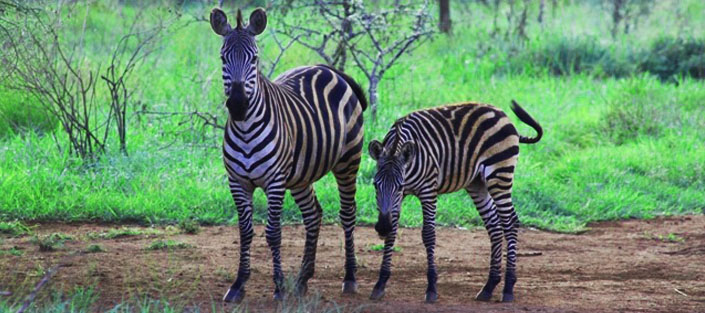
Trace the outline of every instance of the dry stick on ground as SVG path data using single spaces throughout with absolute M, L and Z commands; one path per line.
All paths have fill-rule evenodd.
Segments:
M 21 308 L 16 313 L 22 313 L 29 307 L 36 297 L 38 293 L 45 284 L 48 283 L 51 278 L 59 269 L 59 268 L 63 266 L 62 264 L 58 264 L 48 270 L 42 278 L 37 284 L 24 302 Z

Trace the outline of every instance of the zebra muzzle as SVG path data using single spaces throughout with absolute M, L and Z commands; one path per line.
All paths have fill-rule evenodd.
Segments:
M 385 214 L 379 213 L 378 216 L 378 221 L 375 225 L 375 229 L 380 237 L 384 238 L 388 236 L 391 232 L 393 228 L 392 226 L 391 219 L 391 215 L 389 214 Z
M 226 102 L 226 108 L 228 109 L 231 119 L 238 121 L 243 121 L 246 117 L 249 101 L 246 95 L 243 83 L 233 83 L 231 86 L 230 94 Z

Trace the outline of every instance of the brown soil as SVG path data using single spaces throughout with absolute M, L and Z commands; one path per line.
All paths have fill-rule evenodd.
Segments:
M 419 229 L 402 229 L 398 243 L 402 250 L 393 257 L 393 270 L 385 298 L 378 303 L 367 299 L 377 277 L 381 254 L 369 248 L 381 242 L 371 227 L 357 227 L 356 235 L 359 293 L 351 298 L 340 294 L 343 257 L 343 233 L 339 226 L 326 226 L 321 230 L 315 276 L 309 283 L 310 292 L 320 294 L 324 302 L 337 303 L 371 312 L 481 312 L 535 311 L 542 312 L 617 312 L 628 311 L 651 312 L 705 312 L 705 216 L 684 216 L 668 218 L 598 223 L 590 226 L 590 230 L 580 235 L 560 234 L 521 228 L 515 303 L 479 303 L 472 300 L 484 283 L 488 269 L 489 242 L 485 230 L 438 229 L 437 250 L 439 301 L 435 304 L 423 304 L 426 281 L 425 255 Z M 49 284 L 49 288 L 69 290 L 77 286 L 95 286 L 100 295 L 98 310 L 132 297 L 148 295 L 197 304 L 207 311 L 229 286 L 237 269 L 238 249 L 237 230 L 233 227 L 206 227 L 197 235 L 176 234 L 90 240 L 84 234 L 98 232 L 123 226 L 44 224 L 34 229 L 37 234 L 60 232 L 78 237 L 56 252 L 40 252 L 28 237 L 2 239 L 0 249 L 5 250 L 15 246 L 25 252 L 21 257 L 0 253 L 0 289 L 22 295 L 40 279 L 41 271 L 59 263 L 65 264 Z M 270 310 L 277 306 L 272 300 L 271 263 L 262 228 L 258 226 L 252 250 L 253 274 L 248 284 L 246 300 L 251 311 Z M 287 273 L 296 274 L 303 250 L 304 229 L 300 226 L 286 226 L 283 232 L 283 263 Z M 153 240 L 166 238 L 191 244 L 191 248 L 169 251 L 154 251 L 145 249 Z M 108 250 L 103 253 L 76 253 L 94 242 Z M 676 242 L 667 241 L 667 234 L 676 234 Z M 501 293 L 501 284 L 495 292 L 495 298 Z

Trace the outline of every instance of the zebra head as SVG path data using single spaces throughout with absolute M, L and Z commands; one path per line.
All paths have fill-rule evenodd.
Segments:
M 223 36 L 224 42 L 221 51 L 221 59 L 223 63 L 223 76 L 225 93 L 228 98 L 225 104 L 232 119 L 236 121 L 241 121 L 245 119 L 250 101 L 257 93 L 257 81 L 258 49 L 256 44 L 255 37 L 263 32 L 267 23 L 266 12 L 261 8 L 257 8 L 251 13 L 248 26 L 243 25 L 241 13 L 238 9 L 236 20 L 237 24 L 234 30 L 228 22 L 226 14 L 221 10 L 216 8 L 211 11 L 210 22 L 212 28 L 216 34 Z
M 378 212 L 378 221 L 375 226 L 375 229 L 381 237 L 387 237 L 397 226 L 399 216 L 404 192 L 404 180 L 407 165 L 414 156 L 416 152 L 416 145 L 414 141 L 407 141 L 399 145 L 398 143 L 400 134 L 398 131 L 396 138 L 391 140 L 385 140 L 386 146 L 376 140 L 372 140 L 369 144 L 369 151 L 370 155 L 377 163 L 377 172 L 374 178 L 374 184 L 376 191 L 376 196 Z

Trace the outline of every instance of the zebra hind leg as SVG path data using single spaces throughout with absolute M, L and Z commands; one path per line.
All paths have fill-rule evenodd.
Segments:
M 314 274 L 317 245 L 320 229 L 322 217 L 322 209 L 315 195 L 314 186 L 308 186 L 299 190 L 292 190 L 291 193 L 296 203 L 299 207 L 302 213 L 303 221 L 306 231 L 306 238 L 304 251 L 301 268 L 296 284 L 296 291 L 298 295 L 305 295 L 308 289 L 307 282 Z
M 359 157 L 356 161 L 346 165 L 342 171 L 334 171 L 338 186 L 341 206 L 339 215 L 345 236 L 345 275 L 343 281 L 342 294 L 353 294 L 357 292 L 357 285 L 355 276 L 356 270 L 356 261 L 354 247 L 354 231 L 356 223 L 356 203 L 355 199 L 356 189 L 356 176 L 359 164 Z
M 477 185 L 473 188 L 467 190 L 472 198 L 479 213 L 482 218 L 491 241 L 491 248 L 490 269 L 487 281 L 482 290 L 477 294 L 475 299 L 479 301 L 487 301 L 491 300 L 492 294 L 495 288 L 501 280 L 501 264 L 503 237 L 503 231 L 500 225 L 499 217 L 497 213 L 497 209 L 492 198 L 487 191 L 484 185 L 479 186 Z
M 508 183 L 498 179 L 494 180 L 488 179 L 489 191 L 497 207 L 498 214 L 500 218 L 505 240 L 507 244 L 506 270 L 505 275 L 505 282 L 503 291 L 502 302 L 512 302 L 514 298 L 513 288 L 517 280 L 516 273 L 517 245 L 517 241 L 518 233 L 517 229 L 518 223 L 518 217 L 513 206 L 511 195 L 511 181 Z

